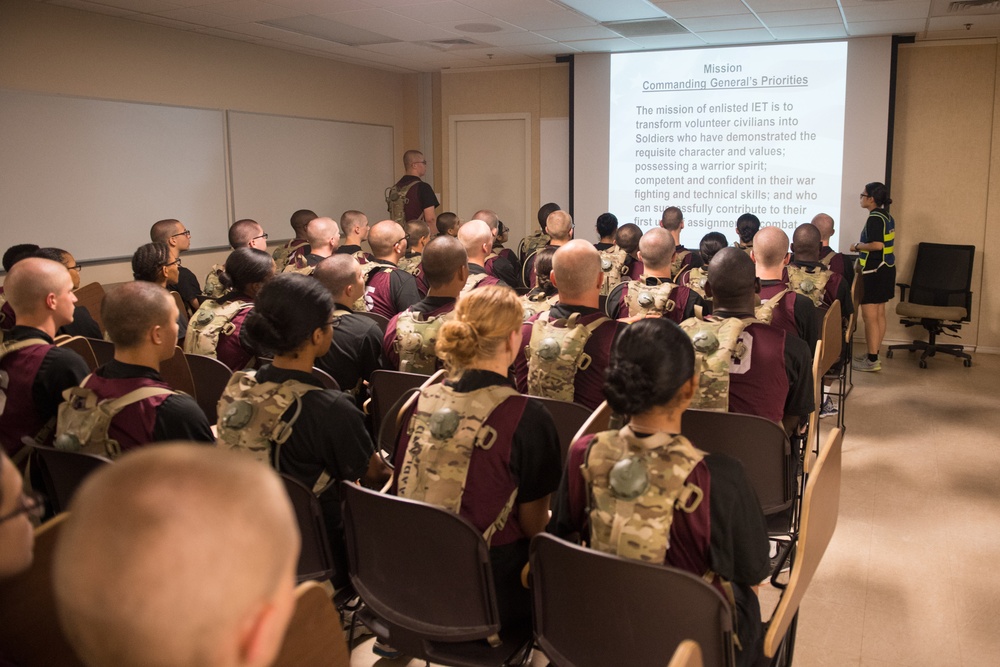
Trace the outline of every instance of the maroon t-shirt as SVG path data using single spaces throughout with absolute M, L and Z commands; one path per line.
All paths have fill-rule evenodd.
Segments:
M 0 439 L 9 457 L 15 455 L 23 446 L 21 438 L 25 436 L 33 437 L 42 429 L 46 421 L 37 411 L 33 398 L 33 387 L 41 365 L 45 357 L 55 346 L 50 344 L 38 344 L 7 354 L 0 362 L 0 374 L 6 376 L 6 386 L 0 387 L 6 396 L 5 406 L 0 415 Z
M 243 324 L 253 308 L 251 307 L 240 310 L 230 321 L 234 328 L 231 333 L 220 333 L 216 351 L 217 358 L 234 372 L 245 369 L 254 355 L 243 347 L 240 342 L 240 334 Z
M 368 275 L 364 300 L 367 311 L 379 314 L 389 319 L 419 301 L 420 297 L 414 277 L 407 272 L 399 269 L 393 264 L 376 260 L 380 264 L 386 267 L 376 269 Z
M 626 265 L 629 267 L 628 278 L 630 280 L 640 280 L 644 272 L 644 263 L 640 260 L 629 257 L 626 261 Z
M 733 363 L 730 368 L 729 412 L 761 416 L 779 423 L 784 418 L 786 401 L 789 393 L 789 383 L 785 367 L 785 350 L 786 332 L 776 327 L 760 323 L 751 323 L 744 329 L 741 340 L 750 353 L 739 363 Z
M 123 452 L 153 441 L 153 434 L 158 408 L 171 394 L 165 393 L 133 403 L 127 406 L 113 418 L 108 431 L 108 436 L 118 442 Z M 95 392 L 101 400 L 118 398 L 136 389 L 144 387 L 156 387 L 172 389 L 166 382 L 143 377 L 114 379 L 101 377 L 95 373 L 87 381 L 85 387 Z
M 801 337 L 795 318 L 795 310 L 796 292 L 788 291 L 774 308 L 770 324 L 791 334 Z M 766 286 L 762 284 L 759 295 L 762 303 L 773 297 L 786 288 L 786 284 L 778 283 Z

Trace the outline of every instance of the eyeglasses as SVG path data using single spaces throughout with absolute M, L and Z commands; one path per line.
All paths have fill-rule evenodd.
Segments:
M 71 271 L 75 271 L 79 272 L 83 270 L 83 265 L 78 264 L 71 266 L 67 267 L 67 269 Z
M 256 240 L 259 239 L 263 239 L 266 241 L 269 237 L 267 233 L 262 234 L 251 238 L 251 243 Z
M 185 230 L 185 231 L 171 235 L 170 239 L 171 238 L 172 238 L 180 236 L 185 236 L 190 237 L 191 235 L 191 231 L 189 230 Z
M 870 197 L 870 195 L 866 193 L 861 193 L 860 196 L 862 198 L 866 198 Z
M 422 164 L 426 165 L 427 163 L 426 159 L 422 161 L 416 161 L 412 164 Z
M 22 493 L 18 500 L 18 507 L 13 511 L 0 517 L 0 524 L 23 514 L 27 514 L 31 518 L 38 520 L 44 515 L 45 497 L 35 492 Z
M 163 265 L 164 268 L 175 265 L 179 267 L 182 265 L 182 260 L 178 257 L 175 261 L 167 263 Z
M 404 236 L 393 243 L 393 245 L 396 245 L 402 242 L 407 240 L 407 238 L 408 237 Z

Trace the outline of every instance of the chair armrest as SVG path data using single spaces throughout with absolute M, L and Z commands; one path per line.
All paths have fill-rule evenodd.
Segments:
M 911 287 L 910 284 L 904 283 L 896 283 L 900 290 L 900 301 L 906 301 L 906 291 Z

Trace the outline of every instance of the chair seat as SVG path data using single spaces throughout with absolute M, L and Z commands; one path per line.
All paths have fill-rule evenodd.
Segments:
M 923 319 L 932 319 L 954 321 L 959 321 L 964 320 L 967 316 L 967 311 L 964 307 L 950 306 L 933 306 L 910 303 L 911 302 L 901 302 L 896 305 L 896 314 L 903 317 L 911 317 Z

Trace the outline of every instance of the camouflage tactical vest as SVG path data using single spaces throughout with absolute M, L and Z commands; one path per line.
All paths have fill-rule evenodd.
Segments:
M 518 252 L 520 256 L 526 259 L 540 249 L 550 243 L 551 237 L 540 230 L 522 239 L 520 243 Z
M 396 325 L 396 336 L 393 345 L 399 359 L 399 371 L 429 375 L 433 374 L 437 369 L 438 358 L 435 349 L 438 333 L 443 323 L 454 318 L 454 310 L 426 319 L 420 314 L 408 310 L 400 313 Z
M 470 273 L 460 293 L 460 294 L 464 294 L 474 289 L 479 286 L 481 282 L 490 277 L 488 273 Z
M 129 405 L 157 396 L 178 394 L 173 390 L 161 387 L 141 387 L 114 399 L 100 399 L 97 393 L 85 386 L 91 376 L 87 376 L 79 386 L 66 389 L 63 393 L 64 400 L 58 408 L 54 446 L 60 450 L 96 454 L 114 459 L 120 456 L 122 452 L 120 443 L 109 436 L 109 429 L 112 421 L 116 415 Z
M 688 277 L 686 286 L 691 290 L 695 292 L 704 298 L 707 298 L 705 287 L 707 280 L 707 268 L 703 267 L 691 268 L 687 273 Z
M 823 307 L 825 288 L 832 275 L 832 271 L 828 269 L 817 269 L 811 270 L 790 263 L 786 268 L 788 276 L 788 287 L 792 290 L 809 298 L 816 307 Z
M 619 284 L 623 280 L 623 276 L 627 275 L 629 271 L 626 261 L 628 257 L 627 253 L 616 245 L 611 246 L 613 247 L 600 251 L 601 267 L 604 277 L 604 281 L 602 284 L 600 295 L 605 296 L 609 295 L 612 289 Z
M 529 293 L 521 296 L 520 299 L 524 312 L 524 320 L 525 322 L 536 314 L 546 312 L 559 301 L 559 294 L 557 293 L 547 297 L 543 291 L 539 291 L 534 293 Z
M 221 334 L 230 335 L 235 332 L 235 326 L 232 321 L 239 313 L 254 308 L 254 303 L 238 300 L 234 300 L 221 305 L 216 300 L 208 300 L 201 305 L 189 322 L 183 346 L 185 353 L 202 355 L 217 358 L 217 348 Z
M 699 379 L 699 386 L 691 404 L 691 408 L 727 412 L 729 403 L 730 369 L 734 360 L 740 360 L 747 354 L 747 349 L 740 341 L 744 328 L 754 320 L 750 319 L 730 318 L 723 319 L 712 317 L 705 319 L 694 317 L 684 321 L 679 325 L 691 339 L 695 353 L 695 374 Z
M 273 250 L 272 258 L 275 262 L 275 273 L 282 273 L 289 262 L 289 256 L 299 248 L 308 245 L 307 241 L 303 239 L 293 239 Z M 295 255 L 300 257 L 300 254 Z
M 628 308 L 629 317 L 640 315 L 645 316 L 652 312 L 656 313 L 665 314 L 672 312 L 676 306 L 675 301 L 670 298 L 677 286 L 671 282 L 666 280 L 654 285 L 646 285 L 646 277 L 644 276 L 639 281 L 628 281 L 627 288 L 626 304 Z
M 356 312 L 370 312 L 371 308 L 368 301 L 366 301 L 367 291 L 367 285 L 373 275 L 379 271 L 384 270 L 390 272 L 396 268 L 391 266 L 385 265 L 375 262 L 368 261 L 361 264 L 362 278 L 366 286 L 365 292 L 355 302 L 351 308 Z
M 0 288 L 0 329 L 4 330 L 8 330 L 12 328 L 14 324 L 6 322 L 7 316 L 4 307 L 7 303 L 5 292 Z
M 674 279 L 678 276 L 682 269 L 686 257 L 692 253 L 689 250 L 685 249 L 676 250 L 671 263 L 671 275 Z
M 755 315 L 756 319 L 766 324 L 772 323 L 774 310 L 779 304 L 784 296 L 791 291 L 785 288 L 755 308 Z
M 255 371 L 241 371 L 234 373 L 224 390 L 218 404 L 217 445 L 249 454 L 258 460 L 270 465 L 273 458 L 274 468 L 278 467 L 280 448 L 289 438 L 302 409 L 301 397 L 307 393 L 322 388 L 293 380 L 281 382 L 257 382 Z M 294 405 L 296 409 L 286 422 L 282 416 Z
M 223 297 L 229 290 L 223 286 L 219 275 L 224 272 L 224 266 L 215 264 L 205 278 L 203 294 L 210 299 L 217 300 Z
M 498 436 L 496 430 L 484 424 L 496 408 L 509 398 L 519 394 L 512 388 L 501 385 L 492 386 L 470 392 L 457 392 L 443 383 L 422 388 L 406 433 L 409 439 L 403 462 L 398 472 L 398 495 L 438 506 L 457 514 L 460 510 L 470 464 L 475 449 L 490 450 Z M 492 536 L 504 527 L 514 504 L 517 493 L 515 489 L 497 518 L 485 531 L 484 538 L 489 542 Z
M 385 199 L 390 219 L 395 221 L 405 227 L 406 222 L 405 209 L 407 203 L 409 191 L 422 181 L 416 180 L 404 186 L 393 185 L 386 189 L 385 194 Z
M 315 270 L 315 266 L 309 265 L 308 260 L 305 255 L 298 254 L 294 256 L 283 268 L 282 273 L 296 273 L 304 275 L 312 275 Z
M 422 258 L 420 254 L 415 254 L 401 258 L 398 264 L 398 268 L 416 276 L 421 265 Z
M 703 490 L 685 480 L 706 454 L 694 447 L 684 436 L 659 433 L 643 438 L 638 437 L 626 426 L 618 431 L 605 431 L 597 434 L 588 449 L 585 464 L 580 468 L 590 490 L 589 518 L 592 548 L 633 560 L 662 564 L 668 551 L 670 530 L 675 510 L 691 513 L 698 508 L 704 497 Z
M 533 323 L 529 344 L 525 351 L 528 362 L 528 394 L 573 402 L 574 397 L 574 382 L 576 373 L 589 367 L 592 359 L 584 350 L 586 343 L 596 329 L 610 319 L 600 316 L 587 325 L 579 324 L 579 313 L 574 313 L 567 319 L 550 320 L 550 313 L 546 310 Z

